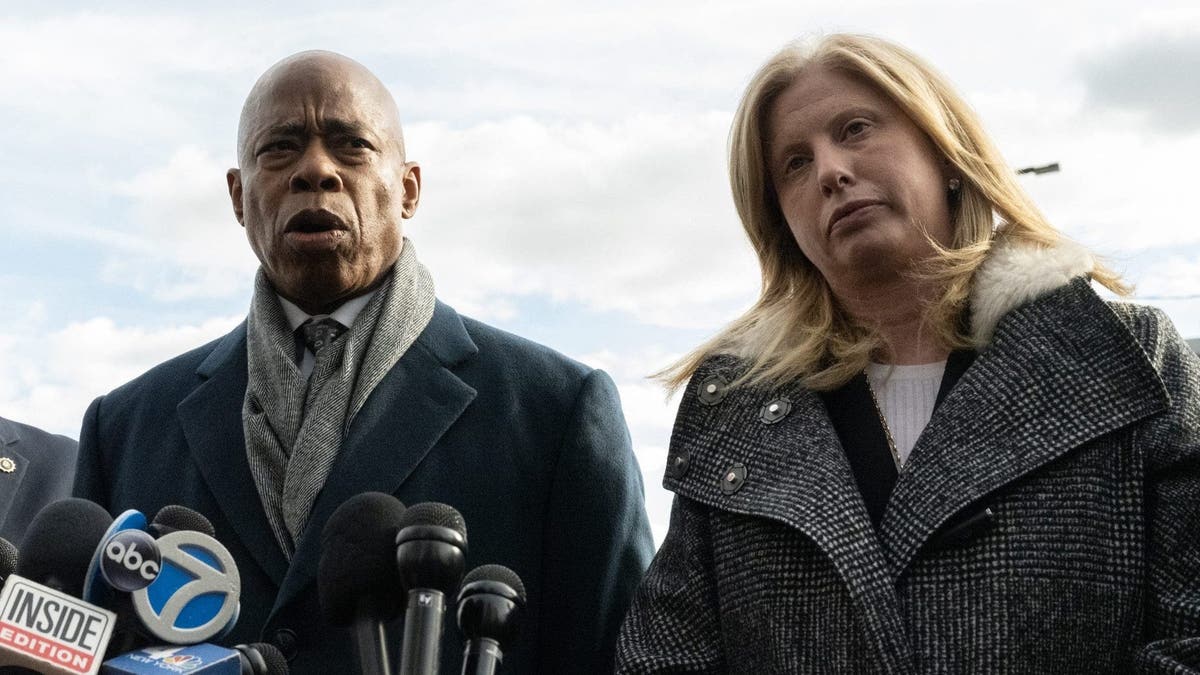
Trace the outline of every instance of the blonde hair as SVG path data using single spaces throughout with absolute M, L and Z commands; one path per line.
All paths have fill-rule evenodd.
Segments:
M 736 111 L 729 138 L 729 172 L 735 207 L 760 263 L 762 279 L 760 297 L 748 311 L 682 359 L 655 375 L 672 390 L 684 384 L 706 359 L 717 354 L 732 354 L 748 365 L 735 383 L 776 384 L 798 380 L 816 391 L 837 388 L 864 369 L 872 352 L 884 345 L 874 329 L 853 320 L 839 308 L 826 281 L 802 253 L 784 219 L 771 184 L 765 157 L 767 115 L 776 98 L 808 67 L 824 67 L 863 79 L 898 106 L 928 136 L 962 181 L 952 211 L 953 240 L 948 247 L 933 245 L 934 257 L 915 273 L 938 284 L 942 293 L 927 307 L 926 322 L 933 335 L 948 349 L 972 346 L 963 317 L 974 273 L 998 236 L 1040 247 L 1052 247 L 1062 238 L 1021 188 L 1014 173 L 984 131 L 976 114 L 933 67 L 905 48 L 877 37 L 835 33 L 808 47 L 794 43 L 775 54 L 753 76 Z M 1098 263 L 1091 276 L 1116 293 L 1129 292 L 1117 275 Z

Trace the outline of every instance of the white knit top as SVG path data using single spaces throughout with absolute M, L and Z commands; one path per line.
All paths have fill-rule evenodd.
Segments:
M 870 363 L 865 371 L 894 442 L 902 465 L 906 462 L 920 434 L 930 420 L 946 365 L 945 360 L 934 363 L 915 365 L 893 365 Z

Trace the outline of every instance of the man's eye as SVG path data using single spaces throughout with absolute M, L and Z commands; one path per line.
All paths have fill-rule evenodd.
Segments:
M 285 152 L 297 150 L 299 146 L 295 142 L 286 140 L 281 140 L 268 143 L 260 147 L 258 153 L 259 155 L 278 152 Z
M 360 138 L 352 138 L 348 140 L 348 145 L 353 148 L 358 149 L 371 149 L 374 147 L 367 140 Z

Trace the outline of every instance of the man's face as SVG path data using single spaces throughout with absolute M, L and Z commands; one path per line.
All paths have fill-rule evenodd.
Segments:
M 227 177 L 235 213 L 269 279 L 279 293 L 310 313 L 323 313 L 375 287 L 399 255 L 402 245 L 401 219 L 413 216 L 419 196 L 419 166 L 405 162 L 401 132 L 393 101 L 381 84 L 358 64 L 330 53 L 297 57 L 274 68 L 254 87 L 243 113 L 239 143 L 239 170 L 230 170 Z

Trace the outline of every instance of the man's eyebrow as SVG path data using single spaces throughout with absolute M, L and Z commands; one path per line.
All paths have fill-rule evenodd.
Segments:
M 305 123 L 297 121 L 278 124 L 269 126 L 260 134 L 260 138 L 267 138 L 285 136 L 300 136 L 304 134 L 305 130 Z
M 322 122 L 321 126 L 324 134 L 363 135 L 367 134 L 367 129 L 364 125 L 354 122 L 338 119 L 329 119 Z
M 292 121 L 272 125 L 264 129 L 258 136 L 259 142 L 281 137 L 296 138 L 301 138 L 309 134 L 310 130 L 306 123 L 301 121 Z M 339 119 L 330 119 L 322 122 L 320 135 L 364 136 L 370 137 L 371 133 L 368 127 L 360 123 Z

